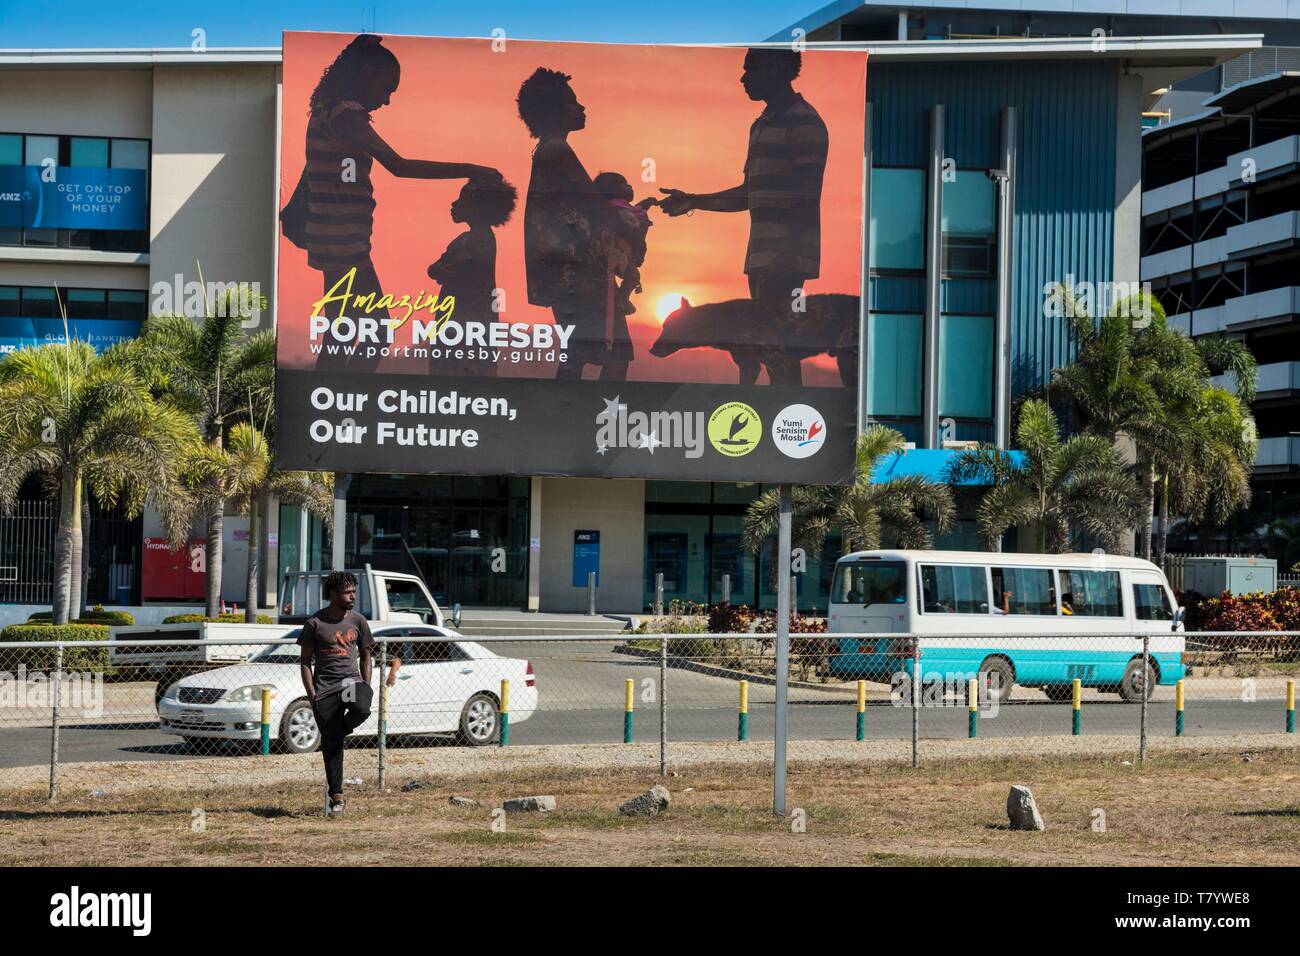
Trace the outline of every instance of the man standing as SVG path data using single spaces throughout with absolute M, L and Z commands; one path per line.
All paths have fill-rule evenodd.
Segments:
M 791 86 L 801 69 L 801 53 L 789 48 L 752 48 L 746 54 L 741 82 L 749 99 L 765 103 L 765 109 L 751 126 L 742 184 L 716 193 L 694 194 L 667 188 L 661 207 L 671 217 L 697 210 L 724 212 L 749 211 L 751 223 L 744 269 L 748 279 L 751 298 L 762 306 L 762 314 L 775 325 L 785 352 L 768 366 L 773 372 L 773 384 L 802 384 L 798 346 L 800 321 L 804 318 L 802 289 L 805 282 L 820 275 L 820 201 L 828 148 L 828 131 L 818 112 Z M 803 350 L 806 357 L 816 350 Z
M 334 571 L 324 579 L 322 590 L 329 603 L 306 621 L 299 636 L 301 677 L 320 732 L 329 798 L 327 816 L 338 816 L 346 806 L 343 796 L 343 751 L 346 736 L 369 717 L 373 698 L 371 685 L 373 639 L 366 619 L 354 610 L 357 594 L 357 579 L 350 572 Z

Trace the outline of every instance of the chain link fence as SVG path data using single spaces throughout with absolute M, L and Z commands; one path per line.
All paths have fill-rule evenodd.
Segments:
M 917 763 L 959 755 L 1081 749 L 1118 742 L 1142 758 L 1149 740 L 1177 736 L 1221 737 L 1294 732 L 1294 683 L 1300 675 L 1300 632 L 1216 633 L 980 636 L 884 634 L 791 635 L 787 721 L 791 741 L 891 742 L 894 754 Z M 731 742 L 772 746 L 776 705 L 776 636 L 760 634 L 624 634 L 609 636 L 449 638 L 425 628 L 378 628 L 372 670 L 373 703 L 346 743 L 344 778 L 383 784 L 388 773 L 417 769 L 430 748 L 514 747 L 645 744 L 628 750 L 626 764 L 667 772 L 674 742 Z M 48 770 L 51 800 L 57 798 L 61 766 L 112 763 L 116 772 L 183 786 L 201 768 L 205 778 L 241 782 L 260 779 L 322 779 L 321 732 L 302 683 L 296 632 L 274 642 L 167 640 L 163 631 L 155 640 L 0 644 L 0 783 Z

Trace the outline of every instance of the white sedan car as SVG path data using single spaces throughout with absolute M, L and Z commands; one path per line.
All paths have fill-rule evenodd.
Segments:
M 537 707 L 538 691 L 531 661 L 502 657 L 446 628 L 408 624 L 374 629 L 374 638 L 387 637 L 389 656 L 402 658 L 396 681 L 389 691 L 387 726 L 388 734 L 456 734 L 461 742 L 477 747 L 497 741 L 500 726 L 500 689 L 503 678 L 510 681 L 509 719 L 512 725 L 528 719 Z M 190 675 L 169 686 L 159 704 L 162 733 L 180 736 L 197 749 L 209 740 L 256 741 L 261 740 L 261 690 L 271 689 L 271 737 L 287 752 L 302 753 L 317 750 L 321 737 L 301 680 L 298 644 L 288 640 L 265 649 L 246 662 Z M 352 732 L 357 735 L 378 734 L 379 696 L 376 692 L 370 717 Z M 372 686 L 378 688 L 379 670 L 377 659 L 372 670 Z

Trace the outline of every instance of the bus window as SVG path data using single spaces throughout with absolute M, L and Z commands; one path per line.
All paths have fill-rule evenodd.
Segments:
M 989 613 L 988 586 L 984 567 L 954 566 L 921 566 L 922 604 L 922 613 L 976 613 L 985 614 Z
M 832 590 L 832 603 L 865 605 L 876 604 L 903 604 L 906 599 L 905 575 L 907 566 L 901 562 L 845 562 L 837 565 Z
M 1114 572 L 1071 570 L 1059 570 L 1062 615 L 1078 616 L 1122 617 L 1119 574 Z
M 995 603 L 994 613 L 1025 615 L 1056 615 L 1056 607 L 1051 570 L 1036 568 L 996 568 L 991 569 Z
M 1157 584 L 1134 583 L 1133 587 L 1135 614 L 1136 620 L 1161 621 L 1168 621 L 1173 619 L 1173 611 L 1169 604 L 1167 593 L 1164 588 Z

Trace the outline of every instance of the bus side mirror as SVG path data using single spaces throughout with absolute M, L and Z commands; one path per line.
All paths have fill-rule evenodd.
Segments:
M 1185 615 L 1185 608 L 1181 607 L 1177 607 L 1174 612 L 1172 620 L 1172 625 L 1171 629 L 1175 631 L 1179 630 L 1183 623 Z
M 461 621 L 462 611 L 461 604 L 458 602 L 453 605 L 452 612 L 452 624 L 453 628 L 459 629 Z

